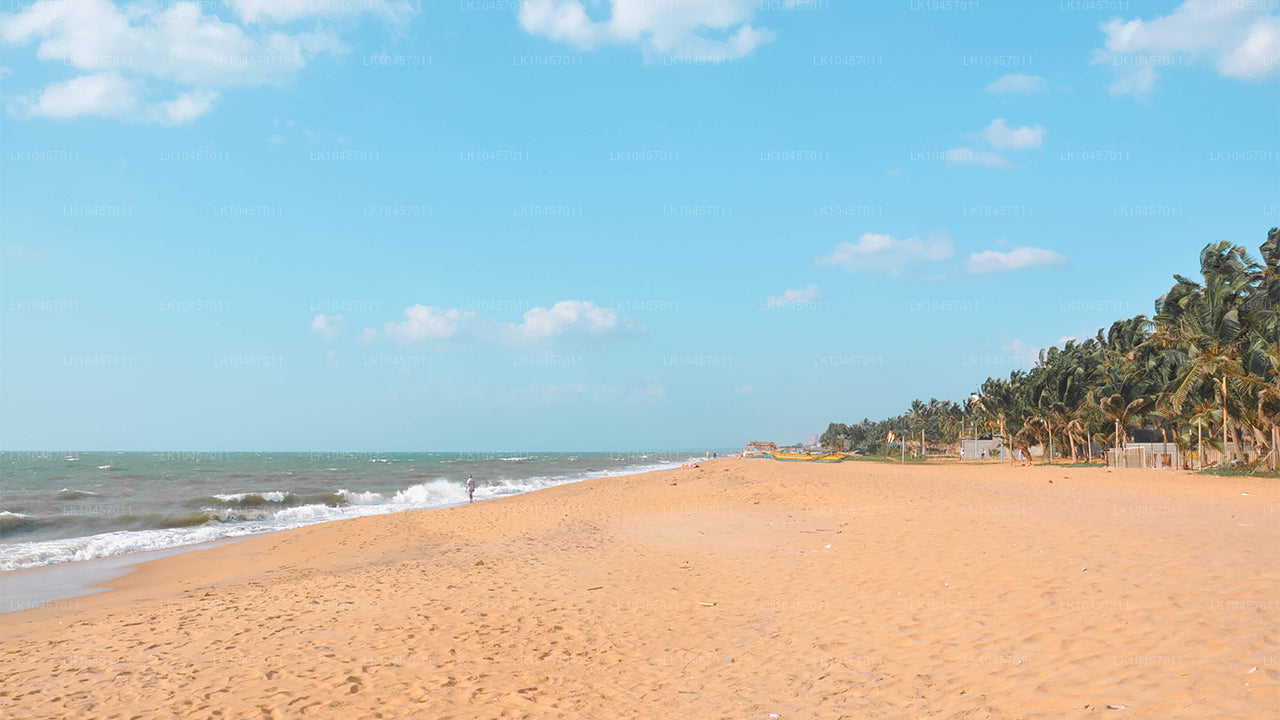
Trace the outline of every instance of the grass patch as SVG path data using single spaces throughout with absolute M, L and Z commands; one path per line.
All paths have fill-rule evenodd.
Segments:
M 1215 467 L 1204 469 L 1196 472 L 1196 474 L 1229 477 L 1243 477 L 1262 476 L 1273 477 L 1280 476 L 1280 474 L 1263 467 Z

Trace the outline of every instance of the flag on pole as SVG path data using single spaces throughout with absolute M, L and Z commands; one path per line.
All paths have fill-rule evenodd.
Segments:
M 894 433 L 891 429 L 887 434 L 887 438 L 886 442 L 891 444 L 894 440 Z

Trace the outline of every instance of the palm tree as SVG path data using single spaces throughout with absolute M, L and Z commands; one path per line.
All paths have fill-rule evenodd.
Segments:
M 1104 398 L 1098 403 L 1105 416 L 1113 420 L 1116 425 L 1116 431 L 1114 437 L 1116 446 L 1128 441 L 1129 437 L 1128 431 L 1132 420 L 1141 418 L 1153 403 L 1152 398 L 1140 397 L 1127 401 L 1123 395 L 1118 393 Z
M 1064 440 L 1074 463 L 1082 447 L 1089 456 L 1092 441 L 1117 446 L 1129 440 L 1131 431 L 1149 419 L 1185 451 L 1208 446 L 1226 451 L 1233 443 L 1244 463 L 1280 465 L 1280 229 L 1272 229 L 1261 247 L 1260 261 L 1253 260 L 1244 248 L 1225 242 L 1210 243 L 1200 252 L 1200 279 L 1175 275 L 1173 287 L 1156 301 L 1155 315 L 1118 320 L 1092 338 L 1043 350 L 1034 369 L 1014 371 L 1006 378 L 988 378 L 962 407 L 948 401 L 913 402 L 909 412 L 881 422 L 835 427 L 831 437 L 882 438 L 890 427 L 914 437 L 915 431 L 945 442 L 956 436 L 956 420 L 1001 437 L 1004 448 L 1045 443 L 1049 462 L 1054 461 L 1054 440 Z
M 1162 348 L 1178 358 L 1178 374 L 1168 389 L 1168 404 L 1175 413 L 1181 413 L 1189 397 L 1206 392 L 1205 384 L 1211 383 L 1220 391 L 1219 400 L 1224 411 L 1222 430 L 1225 444 L 1230 425 L 1231 381 L 1247 380 L 1249 376 L 1240 360 L 1246 336 L 1242 331 L 1240 308 L 1248 291 L 1251 268 L 1257 266 L 1245 257 L 1243 249 L 1220 242 L 1206 247 L 1201 255 L 1204 285 L 1176 275 L 1177 284 L 1157 302 L 1157 342 Z M 1243 448 L 1241 430 L 1237 426 L 1237 448 Z
M 910 407 L 910 411 L 911 425 L 913 429 L 913 437 L 915 432 L 923 430 L 928 414 L 928 406 L 919 399 L 914 399 Z M 921 458 L 925 455 L 924 443 L 922 438 L 921 443 Z

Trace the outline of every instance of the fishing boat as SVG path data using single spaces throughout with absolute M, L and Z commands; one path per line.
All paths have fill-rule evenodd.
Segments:
M 839 453 L 834 453 L 814 458 L 813 462 L 824 463 L 837 463 L 845 461 L 849 456 Z
M 806 462 L 813 461 L 820 456 L 803 453 L 781 452 L 771 452 L 766 455 L 772 459 L 782 461 L 793 461 Z

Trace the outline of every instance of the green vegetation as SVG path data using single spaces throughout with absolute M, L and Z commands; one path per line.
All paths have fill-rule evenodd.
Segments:
M 1195 474 L 1233 477 L 1250 476 L 1256 475 L 1260 472 L 1267 472 L 1262 467 L 1222 467 L 1218 466 L 1204 469 Z
M 1109 447 L 1138 439 L 1175 442 L 1185 455 L 1205 448 L 1208 462 L 1228 451 L 1227 463 L 1244 468 L 1275 467 L 1280 432 L 1280 229 L 1272 229 L 1261 247 L 1261 263 L 1252 259 L 1244 248 L 1223 241 L 1206 246 L 1200 254 L 1201 282 L 1175 274 L 1175 285 L 1155 302 L 1155 313 L 1117 321 L 1093 338 L 1043 350 L 1034 369 L 1013 371 L 1008 378 L 988 378 L 963 405 L 944 400 L 914 401 L 906 413 L 885 420 L 830 424 L 820 441 L 833 449 L 883 456 L 895 451 L 885 443 L 889 430 L 918 449 L 922 430 L 926 444 L 956 449 L 964 427 L 966 436 L 1003 437 L 1010 448 L 1028 453 L 1031 445 L 1053 446 L 1053 456 L 1088 461 L 1090 445 Z

